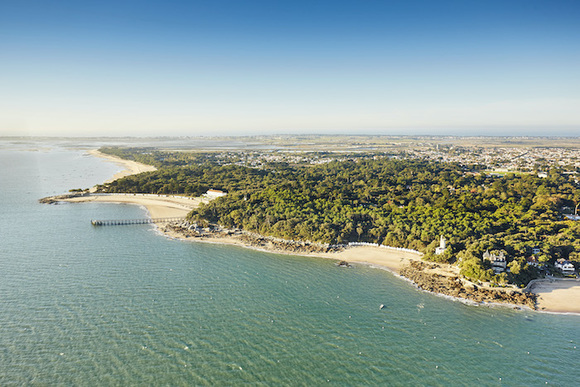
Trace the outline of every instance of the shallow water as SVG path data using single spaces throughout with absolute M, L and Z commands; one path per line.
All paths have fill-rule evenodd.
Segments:
M 471 306 L 418 291 L 408 283 L 384 271 L 360 265 L 350 269 L 338 269 L 331 260 L 270 254 L 235 247 L 176 241 L 164 238 L 150 225 L 91 227 L 90 219 L 145 217 L 144 209 L 135 206 L 98 203 L 40 205 L 37 198 L 64 192 L 70 188 L 85 188 L 110 178 L 120 167 L 99 159 L 83 156 L 83 152 L 56 148 L 42 152 L 0 150 L 1 249 L 0 254 L 0 385 L 42 384 L 87 385 L 275 385 L 317 385 L 329 383 L 344 385 L 546 385 L 577 385 L 580 381 L 580 317 Z

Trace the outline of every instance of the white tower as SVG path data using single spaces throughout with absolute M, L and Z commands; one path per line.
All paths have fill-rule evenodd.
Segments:
M 444 253 L 446 249 L 446 240 L 441 234 L 440 239 L 440 245 L 435 250 L 435 254 L 439 255 Z

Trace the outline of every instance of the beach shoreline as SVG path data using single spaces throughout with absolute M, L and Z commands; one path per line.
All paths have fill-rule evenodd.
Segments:
M 263 236 L 239 230 L 220 230 L 209 232 L 189 231 L 190 223 L 181 225 L 169 224 L 159 227 L 159 232 L 172 239 L 195 242 L 231 245 L 272 253 L 330 259 L 334 260 L 340 266 L 349 266 L 353 264 L 360 264 L 388 271 L 412 283 L 421 290 L 458 300 L 471 305 L 498 305 L 518 309 L 524 308 L 535 309 L 535 297 L 514 286 L 508 286 L 504 288 L 493 288 L 472 283 L 460 275 L 459 268 L 453 265 L 423 261 L 419 252 L 382 246 L 347 246 L 338 248 L 305 242 L 287 241 L 276 238 Z
M 580 280 L 576 279 L 558 278 L 535 279 L 529 286 L 530 291 L 534 292 L 538 297 L 537 310 L 554 313 L 575 314 L 580 314 Z
M 124 177 L 145 172 L 149 172 L 158 170 L 154 166 L 141 163 L 130 160 L 126 160 L 116 156 L 106 154 L 101 152 L 97 149 L 93 149 L 86 152 L 89 155 L 107 160 L 125 168 L 125 169 L 117 173 L 109 179 L 104 182 L 103 184 L 109 183 Z
M 151 218 L 185 218 L 190 211 L 198 206 L 202 203 L 206 203 L 210 200 L 202 197 L 190 197 L 174 195 L 136 194 L 94 194 L 90 193 L 67 198 L 63 198 L 58 201 L 73 203 L 93 202 L 125 204 L 139 205 L 145 208 Z
M 481 287 L 459 279 L 459 268 L 451 265 L 430 263 L 422 261 L 420 253 L 370 246 L 356 246 L 333 252 L 299 251 L 265 245 L 256 246 L 231 236 L 207 237 L 193 237 L 174 226 L 165 223 L 157 225 L 159 231 L 166 237 L 183 241 L 191 241 L 236 246 L 278 254 L 294 255 L 330 259 L 340 262 L 363 264 L 385 270 L 409 281 L 422 290 L 445 297 L 449 297 L 470 304 L 494 306 L 499 305 L 507 307 L 527 307 L 522 305 L 505 302 L 480 301 L 470 298 L 469 294 L 453 292 L 450 294 L 431 289 L 403 272 L 412 266 L 422 265 L 420 271 L 429 277 L 451 279 L 462 285 L 463 290 L 472 286 L 477 291 L 481 288 L 489 290 L 491 288 Z M 56 201 L 62 201 L 74 203 L 85 202 L 102 202 L 139 205 L 145 208 L 151 218 L 185 217 L 193 209 L 209 199 L 167 195 L 135 194 L 96 194 L 90 193 L 68 198 L 55 197 Z M 530 291 L 537 296 L 536 310 L 542 312 L 572 314 L 580 313 L 580 304 L 574 301 L 580 299 L 580 280 L 563 287 L 556 278 L 548 282 L 543 282 L 539 285 L 529 287 Z M 127 168 L 110 178 L 105 183 L 134 174 L 156 170 L 155 167 L 103 154 L 97 150 L 91 150 L 87 154 L 109 160 Z M 508 289 L 492 289 L 495 291 L 516 293 L 521 291 L 512 287 Z M 456 293 L 467 297 L 457 297 Z M 268 240 L 267 236 L 262 238 Z

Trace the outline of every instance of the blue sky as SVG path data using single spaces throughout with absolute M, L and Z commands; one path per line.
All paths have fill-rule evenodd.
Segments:
M 437 1 L 402 0 L 314 1 L 224 1 L 19 1 L 1 0 L 0 5 L 0 135 L 135 135 L 206 135 L 299 133 L 580 135 L 580 1 L 489 0 Z

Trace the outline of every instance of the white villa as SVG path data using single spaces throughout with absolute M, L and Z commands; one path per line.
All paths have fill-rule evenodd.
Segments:
M 562 259 L 558 259 L 556 263 L 555 262 L 555 267 L 561 270 L 564 275 L 574 275 L 575 273 L 575 268 L 573 264 L 569 261 Z

